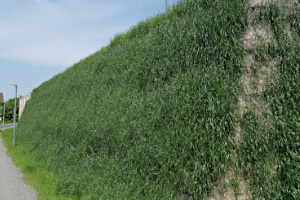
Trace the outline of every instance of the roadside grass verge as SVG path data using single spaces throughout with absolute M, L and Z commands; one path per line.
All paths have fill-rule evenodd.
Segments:
M 4 131 L 0 131 L 0 135 L 2 139 L 3 143 L 7 149 L 8 155 L 12 158 L 15 165 L 20 169 L 24 176 L 24 179 L 26 182 L 34 187 L 38 194 L 38 198 L 42 200 L 71 200 L 72 198 L 67 197 L 60 195 L 55 194 L 56 180 L 56 175 L 48 171 L 46 165 L 40 162 L 37 162 L 27 151 L 28 147 L 17 142 L 16 142 L 15 146 L 12 146 L 13 136 L 13 127 Z

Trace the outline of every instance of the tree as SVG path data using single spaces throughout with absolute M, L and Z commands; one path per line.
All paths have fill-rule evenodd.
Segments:
M 13 99 L 9 99 L 5 104 L 5 122 L 13 122 L 14 114 L 14 106 L 15 98 L 11 98 Z M 18 117 L 19 103 L 19 99 L 21 98 L 17 98 L 16 111 L 16 121 L 18 121 Z M 0 104 L 0 108 L 1 118 L 2 118 L 4 106 L 3 107 L 4 103 L 1 102 Z

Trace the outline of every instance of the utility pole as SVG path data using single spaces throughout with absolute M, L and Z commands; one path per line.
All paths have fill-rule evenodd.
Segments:
M 18 85 L 14 84 L 10 84 L 14 86 L 15 86 L 15 97 L 14 112 L 14 123 L 13 138 L 13 146 L 15 146 L 15 135 L 16 121 L 16 109 L 17 95 L 17 89 Z
M 168 2 L 169 1 L 165 0 L 165 11 L 167 14 L 168 6 Z

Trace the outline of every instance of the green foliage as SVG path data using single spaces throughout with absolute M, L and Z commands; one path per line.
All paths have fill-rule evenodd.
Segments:
M 240 94 L 239 80 L 243 66 L 243 51 L 240 40 L 246 25 L 245 1 L 233 0 L 188 0 L 180 3 L 169 12 L 143 22 L 134 27 L 127 33 L 119 35 L 106 47 L 71 67 L 65 72 L 44 83 L 32 93 L 17 129 L 17 139 L 20 144 L 30 147 L 28 151 L 39 161 L 44 163 L 57 177 L 56 193 L 83 199 L 179 199 L 184 196 L 199 199 L 206 197 L 220 176 L 224 174 L 230 166 L 230 157 L 233 151 L 237 152 L 238 165 L 250 181 L 254 199 L 297 199 L 299 195 L 299 121 L 300 49 L 299 42 L 295 42 L 299 36 L 299 8 L 287 14 L 274 6 L 269 7 L 257 17 L 256 22 L 266 21 L 271 22 L 278 45 L 255 51 L 255 59 L 266 60 L 270 56 L 279 58 L 280 63 L 278 68 L 279 78 L 276 88 L 269 86 L 263 96 L 270 104 L 272 112 L 272 126 L 267 126 L 262 118 L 257 118 L 251 111 L 247 111 L 242 121 L 244 139 L 239 148 L 232 141 L 236 118 L 235 109 L 237 98 Z M 291 23 L 292 31 L 295 41 L 291 42 L 281 31 L 285 22 Z
M 242 122 L 244 134 L 244 139 L 238 154 L 240 168 L 244 170 L 245 176 L 250 179 L 253 199 L 300 199 L 300 162 L 299 158 L 300 140 L 299 134 L 300 132 L 300 92 L 300 39 L 299 6 L 291 10 L 285 10 L 272 5 L 272 6 L 261 9 L 256 18 L 256 23 L 261 23 L 266 22 L 271 24 L 274 35 L 277 45 L 266 48 L 260 49 L 255 52 L 255 57 L 257 61 L 265 61 L 271 58 L 275 58 L 279 61 L 276 72 L 279 78 L 275 80 L 276 84 L 268 85 L 263 95 L 265 101 L 270 103 L 271 119 L 271 124 L 266 123 L 266 120 L 257 116 L 251 111 L 246 112 Z M 288 23 L 291 27 L 292 39 L 283 31 Z
M 239 93 L 238 82 L 242 68 L 243 54 L 239 39 L 244 31 L 246 16 L 245 7 L 242 1 L 210 1 L 198 0 L 180 3 L 168 13 L 141 23 L 125 34 L 119 35 L 109 46 L 80 62 L 33 91 L 31 100 L 27 104 L 17 129 L 17 138 L 20 143 L 31 146 L 30 152 L 41 162 L 46 162 L 50 170 L 56 174 L 58 178 L 56 190 L 58 194 L 70 195 L 77 198 L 98 199 L 176 199 L 182 196 L 188 196 L 198 199 L 208 195 L 218 178 L 228 169 L 230 156 L 233 145 L 231 141 L 235 120 L 234 109 Z
M 48 171 L 48 167 L 44 163 L 35 161 L 33 157 L 28 153 L 28 147 L 20 144 L 17 141 L 14 147 L 12 144 L 13 138 L 13 128 L 2 131 L 4 132 L 0 131 L 0 135 L 4 144 L 6 147 L 8 155 L 13 158 L 14 164 L 21 169 L 22 173 L 25 175 L 24 178 L 27 183 L 33 186 L 36 190 L 38 194 L 39 199 L 44 200 L 68 200 L 72 198 L 70 198 L 55 194 L 56 180 L 56 176 L 52 173 Z
M 11 98 L 13 99 L 9 99 L 6 103 L 5 101 L 5 122 L 8 123 L 13 122 L 14 116 L 14 110 L 15 98 Z M 21 98 L 17 98 L 16 109 L 16 121 L 18 121 L 18 117 L 19 103 L 19 99 Z M 1 118 L 2 118 L 4 106 L 3 102 L 0 106 L 0 113 L 2 113 Z
M 299 104 L 300 78 L 299 7 L 286 11 L 273 6 L 261 8 L 254 23 L 266 22 L 272 24 L 276 45 L 255 50 L 254 54 L 257 61 L 266 61 L 270 58 L 277 58 L 279 62 L 276 72 L 279 78 L 274 85 L 268 85 L 262 97 L 265 101 L 270 103 L 271 123 L 248 109 L 241 120 L 243 132 L 243 140 L 239 147 L 231 140 L 235 129 L 237 97 L 241 95 L 239 84 L 244 54 L 240 41 L 246 25 L 245 1 L 231 0 L 186 0 L 173 7 L 169 12 L 143 22 L 134 27 L 127 33 L 118 36 L 106 47 L 87 58 L 35 89 L 17 128 L 17 144 L 26 146 L 26 153 L 30 153 L 38 162 L 42 162 L 56 177 L 55 192 L 76 199 L 181 199 L 185 197 L 195 199 L 205 198 L 219 179 L 232 165 L 230 157 L 237 152 L 237 164 L 251 184 L 252 199 L 299 199 L 300 166 L 299 153 L 300 108 Z M 286 23 L 290 23 L 294 40 L 290 40 L 283 31 Z
M 283 199 L 300 199 L 300 162 L 299 158 L 300 140 L 299 131 L 300 133 L 300 53 L 300 31 L 299 33 L 300 27 L 299 15 L 300 7 L 298 6 L 292 13 L 287 15 L 287 18 L 281 17 L 286 13 L 281 11 L 276 19 L 277 23 L 274 25 L 274 29 L 279 30 L 287 21 L 291 22 L 294 41 L 290 41 L 285 34 L 278 34 L 277 37 L 280 45 L 277 52 L 277 57 L 281 60 L 279 67 L 280 81 L 276 88 L 270 90 L 266 97 L 271 101 L 274 114 L 274 129 L 273 133 L 274 141 L 273 146 L 279 158 L 278 165 L 278 171 L 281 183 L 280 193 L 281 193 Z

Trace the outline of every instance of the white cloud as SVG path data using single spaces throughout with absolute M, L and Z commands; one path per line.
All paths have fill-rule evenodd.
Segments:
M 89 2 L 81 0 L 73 1 L 68 0 L 60 1 L 34 0 L 29 3 L 20 5 L 15 4 L 7 5 L 0 5 L 0 13 L 5 6 L 11 7 L 0 15 L 0 58 L 11 59 L 39 65 L 52 66 L 70 66 L 84 57 L 89 55 L 108 43 L 108 42 L 115 34 L 125 30 L 138 20 L 132 20 L 128 14 L 132 11 L 129 4 L 124 1 L 89 1 Z M 124 19 L 125 15 L 129 19 Z

